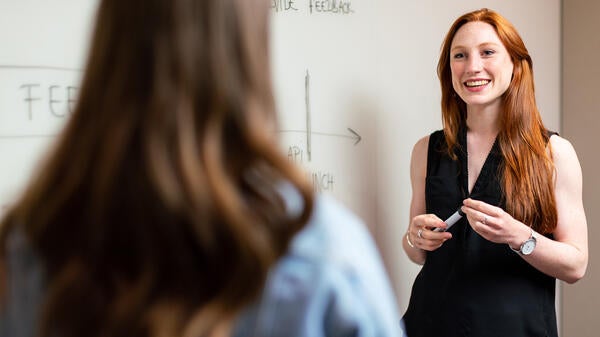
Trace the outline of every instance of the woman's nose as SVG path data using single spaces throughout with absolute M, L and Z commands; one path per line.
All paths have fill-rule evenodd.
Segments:
M 476 73 L 481 71 L 483 67 L 482 63 L 482 59 L 479 55 L 476 55 L 469 57 L 467 61 L 467 65 L 466 70 L 471 73 Z

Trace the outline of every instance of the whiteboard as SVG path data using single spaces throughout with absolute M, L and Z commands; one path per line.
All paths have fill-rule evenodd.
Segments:
M 43 1 L 39 0 L 26 0 L 12 1 L 2 0 L 0 4 L 0 83 L 0 157 L 2 161 L 0 168 L 0 203 L 2 209 L 14 199 L 35 168 L 41 156 L 63 126 L 74 106 L 80 81 L 95 2 L 78 0 Z
M 360 216 L 374 235 L 392 281 L 401 311 L 406 308 L 411 285 L 419 267 L 408 261 L 401 249 L 401 240 L 407 226 L 410 197 L 409 163 L 412 146 L 421 137 L 441 127 L 439 84 L 436 75 L 436 64 L 442 39 L 454 19 L 464 12 L 483 7 L 495 9 L 512 21 L 520 32 L 533 57 L 538 103 L 548 127 L 559 131 L 560 81 L 560 0 L 461 0 L 455 1 L 433 0 L 410 1 L 398 0 L 269 0 L 272 14 L 271 28 L 273 79 L 280 118 L 279 134 L 283 151 L 290 160 L 303 167 L 317 192 L 333 195 Z M 14 199 L 69 116 L 81 77 L 96 0 L 0 0 L 0 152 L 0 205 L 7 205 Z
M 559 131 L 560 61 L 560 0 L 534 0 L 529 1 L 507 0 L 490 1 L 472 0 L 451 1 L 435 0 L 409 1 L 377 0 L 271 0 L 274 77 L 277 101 L 281 119 L 281 139 L 290 159 L 304 167 L 315 180 L 315 191 L 333 195 L 353 210 L 364 220 L 375 237 L 395 289 L 399 306 L 402 312 L 406 309 L 412 283 L 420 268 L 409 261 L 402 250 L 401 241 L 408 225 L 411 190 L 409 176 L 410 154 L 415 141 L 441 127 L 440 96 L 436 68 L 442 40 L 453 21 L 465 12 L 484 7 L 496 10 L 509 19 L 519 31 L 533 57 L 538 104 L 548 127 Z

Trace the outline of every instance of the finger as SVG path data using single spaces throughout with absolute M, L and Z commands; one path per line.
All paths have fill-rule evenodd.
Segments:
M 497 211 L 497 207 L 494 206 L 482 201 L 476 200 L 469 198 L 468 198 L 463 201 L 463 205 L 485 214 L 491 215 L 495 215 Z
M 436 232 L 434 231 L 430 228 L 423 228 L 423 229 L 420 233 L 420 237 L 418 231 L 417 234 L 418 240 L 424 241 L 428 241 L 436 243 L 442 243 L 447 240 L 451 238 L 452 238 L 452 234 L 448 232 Z
M 465 203 L 461 208 L 462 212 L 466 214 L 469 219 L 478 221 L 482 223 L 487 223 L 483 219 L 488 219 L 496 216 L 497 212 L 495 211 L 496 207 L 490 205 L 479 201 L 474 201 L 482 204 L 476 205 L 470 203 Z
M 420 248 L 427 251 L 433 251 L 441 247 L 446 240 L 425 240 L 425 241 L 421 243 L 421 247 Z
M 483 227 L 487 226 L 490 218 L 488 214 L 483 213 L 472 208 L 464 205 L 461 209 L 465 214 L 468 222 L 473 229 L 477 232 L 479 227 Z
M 429 214 L 431 215 L 426 219 L 425 225 L 424 223 L 424 228 L 429 229 L 440 227 L 446 228 L 446 225 L 442 219 L 433 214 Z
M 474 222 L 477 218 L 477 214 L 479 214 L 479 211 L 469 206 L 465 205 L 461 207 L 462 212 L 464 213 L 467 218 L 469 222 Z

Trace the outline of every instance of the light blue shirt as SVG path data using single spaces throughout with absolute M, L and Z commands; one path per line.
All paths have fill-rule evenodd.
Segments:
M 319 196 L 316 200 L 313 214 L 309 223 L 293 240 L 288 253 L 272 268 L 262 295 L 257 302 L 242 312 L 236 322 L 233 337 L 317 337 L 326 336 L 389 337 L 404 336 L 393 293 L 378 252 L 370 235 L 361 221 L 346 209 L 329 197 Z M 8 244 L 8 284 L 7 305 L 0 313 L 0 337 L 30 337 L 34 335 L 39 307 L 43 297 L 43 278 L 39 262 L 26 243 L 23 235 L 11 235 Z M 291 211 L 297 210 L 299 206 L 297 198 L 288 189 L 286 198 Z
M 261 299 L 242 314 L 237 323 L 234 337 L 258 336 L 263 337 L 291 337 L 352 336 L 363 337 L 404 336 L 396 305 L 396 301 L 380 257 L 370 234 L 358 218 L 330 197 L 319 196 L 316 200 L 313 214 L 307 226 L 294 238 L 289 251 L 272 269 Z

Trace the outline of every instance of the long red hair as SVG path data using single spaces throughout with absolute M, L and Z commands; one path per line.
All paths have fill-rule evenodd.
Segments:
M 455 159 L 454 149 L 458 146 L 457 138 L 460 128 L 466 122 L 466 104 L 453 90 L 450 63 L 450 47 L 456 33 L 466 23 L 478 21 L 490 24 L 507 50 L 514 65 L 513 76 L 510 86 L 504 94 L 498 142 L 504 161 L 500 169 L 501 180 L 507 212 L 517 219 L 529 225 L 538 232 L 551 233 L 556 227 L 557 213 L 553 187 L 554 169 L 549 142 L 549 137 L 536 104 L 535 97 L 532 60 L 524 43 L 514 26 L 506 19 L 496 12 L 485 8 L 464 14 L 455 21 L 448 32 L 443 43 L 437 69 L 441 85 L 442 98 L 441 103 L 444 133 L 448 146 L 448 154 Z

